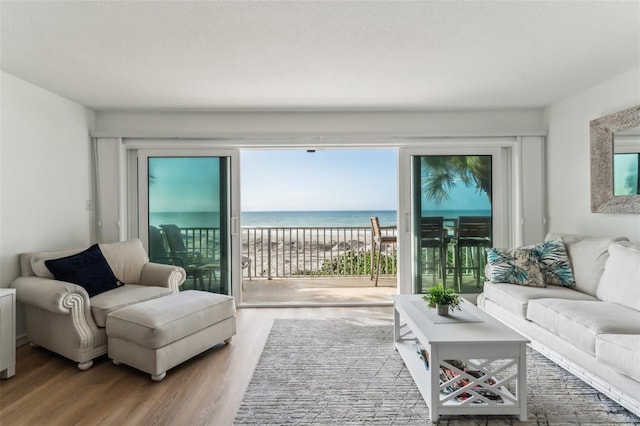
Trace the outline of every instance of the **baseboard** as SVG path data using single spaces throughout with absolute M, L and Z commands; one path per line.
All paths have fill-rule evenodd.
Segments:
M 26 333 L 16 337 L 16 347 L 19 347 L 29 343 L 28 337 Z

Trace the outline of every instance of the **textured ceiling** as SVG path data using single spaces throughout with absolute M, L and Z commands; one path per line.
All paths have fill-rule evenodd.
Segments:
M 103 1 L 1 1 L 1 63 L 2 70 L 94 109 L 211 110 L 384 110 L 407 109 L 447 110 L 542 107 L 640 64 L 640 1 L 501 1 L 323 2 Z

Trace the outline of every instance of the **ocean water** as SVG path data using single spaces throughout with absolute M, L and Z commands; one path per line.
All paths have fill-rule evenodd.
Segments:
M 369 227 L 371 216 L 378 216 L 382 226 L 396 225 L 397 214 L 395 210 L 391 211 L 370 211 L 306 211 L 266 212 L 242 212 L 242 226 L 308 227 Z
M 445 219 L 445 224 L 450 223 L 455 219 L 457 219 L 461 216 L 491 216 L 491 210 L 485 210 L 479 209 L 477 210 L 441 210 L 423 211 L 422 214 L 423 217 L 436 216 L 441 216 Z
M 149 224 L 157 227 L 164 224 L 174 224 L 181 228 L 219 228 L 220 224 L 218 212 L 161 212 L 159 213 L 150 213 L 149 218 Z
M 381 226 L 391 226 L 397 224 L 397 212 L 393 210 L 360 210 L 356 211 L 295 211 L 241 212 L 241 223 L 243 227 L 370 227 L 370 216 L 378 216 Z M 219 227 L 219 214 L 215 212 L 186 212 L 180 213 L 168 212 L 150 214 L 150 224 L 156 226 L 163 224 L 175 224 L 180 227 L 213 228 Z M 489 216 L 492 212 L 485 210 L 465 210 L 461 211 L 449 210 L 441 211 L 424 211 L 422 216 L 442 216 L 447 219 L 454 219 L 460 216 Z

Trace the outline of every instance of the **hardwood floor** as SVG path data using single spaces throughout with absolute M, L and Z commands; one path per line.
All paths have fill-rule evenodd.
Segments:
M 25 345 L 17 349 L 16 376 L 0 382 L 0 425 L 228 425 L 232 424 L 275 318 L 344 318 L 351 317 L 392 318 L 392 307 L 262 308 L 238 308 L 237 323 L 237 334 L 229 345 L 219 345 L 168 371 L 166 378 L 160 382 L 153 382 L 147 374 L 123 365 L 116 366 L 105 356 L 98 359 L 90 370 L 83 372 L 78 370 L 75 363 L 46 350 Z

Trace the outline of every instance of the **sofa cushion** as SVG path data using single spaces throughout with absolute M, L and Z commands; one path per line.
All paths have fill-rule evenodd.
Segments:
M 616 304 L 599 301 L 586 301 L 544 298 L 544 299 L 529 300 L 526 318 L 591 355 L 595 356 L 595 346 L 596 336 L 603 333 L 622 334 L 640 334 L 640 312 Z
M 45 264 L 54 276 L 56 280 L 73 283 L 82 286 L 87 292 L 90 298 L 112 289 L 121 285 L 105 259 L 98 245 L 96 244 L 79 253 L 58 259 L 45 260 Z
M 575 289 L 596 297 L 597 287 L 604 268 L 605 263 L 608 257 L 608 248 L 611 243 L 622 241 L 629 241 L 624 237 L 588 237 L 572 234 L 554 234 L 550 233 L 545 237 L 545 241 L 562 238 L 568 253 L 574 275 L 574 279 L 576 283 Z
M 634 379 L 640 382 L 640 335 L 636 334 L 601 334 L 596 337 L 596 356 L 598 360 L 612 367 L 621 373 Z
M 567 287 L 555 286 L 543 287 L 545 288 L 511 285 L 513 284 L 485 282 L 483 292 L 486 298 L 496 303 L 505 309 L 518 316 L 524 319 L 526 315 L 528 300 L 544 298 L 558 298 L 574 300 L 581 300 L 594 301 L 599 300 L 594 297 Z
M 527 247 L 536 252 L 538 258 L 539 266 L 543 276 L 545 284 L 555 285 L 559 285 L 567 287 L 572 287 L 576 285 L 573 275 L 570 261 L 564 243 L 562 239 L 547 240 L 541 244 Z
M 108 243 L 102 243 L 99 245 L 114 274 L 122 283 L 129 284 L 138 284 L 145 264 L 150 261 L 140 239 L 133 239 L 124 242 Z
M 541 287 L 545 286 L 543 279 L 542 274 L 538 265 L 538 259 L 535 253 L 525 248 L 507 249 L 489 248 L 487 251 L 487 261 L 490 281 L 500 283 L 505 283 L 516 284 L 526 286 Z
M 174 292 L 170 289 L 165 287 L 128 284 L 127 285 L 114 289 L 91 298 L 91 310 L 94 320 L 99 327 L 105 327 L 107 315 L 112 312 L 127 306 L 168 295 Z
M 597 297 L 604 301 L 615 303 L 640 311 L 640 249 L 632 247 L 626 247 L 620 244 L 614 243 L 609 246 L 609 255 L 597 289 Z

